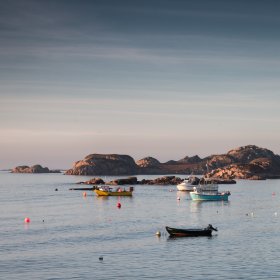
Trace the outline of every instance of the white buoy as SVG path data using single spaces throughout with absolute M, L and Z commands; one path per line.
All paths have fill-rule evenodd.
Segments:
M 161 236 L 161 232 L 159 231 L 157 231 L 156 234 L 159 238 Z

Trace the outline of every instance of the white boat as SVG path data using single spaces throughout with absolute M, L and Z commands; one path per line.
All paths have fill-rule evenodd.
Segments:
M 186 179 L 185 178 L 183 182 L 177 185 L 177 190 L 180 191 L 193 191 L 193 188 L 198 185 L 198 181 L 196 180 L 199 180 L 195 177 L 190 177 Z

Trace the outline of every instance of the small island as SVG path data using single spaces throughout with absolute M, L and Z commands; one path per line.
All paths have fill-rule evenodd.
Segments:
M 47 167 L 42 167 L 41 165 L 37 164 L 30 167 L 25 165 L 16 167 L 11 170 L 11 173 L 32 173 L 36 174 L 43 173 L 61 173 L 61 171 L 59 170 L 51 170 Z

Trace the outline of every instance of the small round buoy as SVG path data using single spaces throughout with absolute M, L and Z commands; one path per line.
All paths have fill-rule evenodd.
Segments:
M 101 255 L 99 258 L 100 261 L 103 261 L 103 257 Z
M 177 197 L 177 200 L 180 200 L 180 197 Z
M 121 208 L 121 203 L 119 201 L 117 204 L 118 209 L 119 208 Z
M 157 231 L 156 234 L 159 238 L 161 236 L 161 232 L 159 231 Z
M 87 195 L 87 193 L 85 192 L 83 192 L 83 197 L 86 197 Z
M 27 216 L 24 220 L 25 223 L 30 223 L 30 218 L 28 217 Z

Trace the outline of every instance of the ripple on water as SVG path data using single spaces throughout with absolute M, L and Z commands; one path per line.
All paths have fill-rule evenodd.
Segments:
M 171 187 L 151 186 L 135 186 L 134 198 L 119 198 L 123 208 L 117 209 L 118 198 L 99 199 L 91 193 L 84 199 L 82 193 L 68 190 L 77 179 L 74 177 L 57 174 L 37 176 L 14 176 L 0 173 L 0 219 L 1 223 L 0 232 L 0 274 L 3 279 L 184 279 L 280 279 L 280 270 L 278 264 L 278 256 L 280 240 L 279 231 L 279 219 L 275 212 L 280 213 L 278 195 L 271 195 L 280 185 L 280 180 L 266 181 L 256 185 L 253 181 L 242 181 L 228 187 L 232 193 L 229 203 L 217 202 L 194 203 L 184 194 L 177 200 L 178 193 L 169 191 Z M 184 238 L 170 239 L 165 231 L 165 226 L 203 226 L 210 223 L 219 228 L 218 233 L 211 238 Z M 31 223 L 27 226 L 23 221 L 26 216 L 31 217 Z M 157 230 L 163 232 L 161 237 L 154 236 Z M 54 188 L 59 188 L 59 192 L 54 192 Z M 101 255 L 103 260 L 98 260 Z

